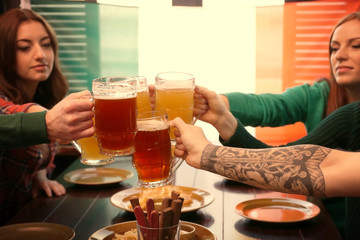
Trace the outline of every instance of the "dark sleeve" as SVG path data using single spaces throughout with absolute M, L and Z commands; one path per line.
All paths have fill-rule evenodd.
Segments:
M 296 141 L 280 146 L 288 146 L 302 144 L 314 144 L 336 149 L 351 151 L 356 151 L 360 149 L 360 101 L 343 106 L 335 111 L 327 117 L 313 130 L 304 137 Z M 275 147 L 266 144 L 253 137 L 250 133 L 248 133 L 242 124 L 239 122 L 238 127 L 233 137 L 226 142 L 220 139 L 221 143 L 227 146 L 249 148 L 266 148 Z
M 0 149 L 2 150 L 11 148 L 15 148 L 33 145 L 50 142 L 47 136 L 45 117 L 46 111 L 42 112 L 32 113 L 19 113 L 4 115 L 0 115 Z

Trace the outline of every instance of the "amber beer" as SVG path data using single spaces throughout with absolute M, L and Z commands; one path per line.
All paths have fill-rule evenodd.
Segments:
M 120 156 L 133 154 L 135 150 L 134 141 L 137 130 L 136 117 L 137 112 L 136 101 L 136 80 L 132 77 L 106 77 L 102 78 L 94 79 L 92 87 L 93 91 L 95 118 L 95 132 L 99 143 L 100 151 L 103 154 Z
M 134 140 L 137 129 L 136 124 L 136 98 L 115 99 L 111 98 L 94 98 L 95 102 L 95 117 L 96 121 L 95 123 L 96 133 L 100 146 L 105 153 L 110 153 L 129 152 L 133 151 Z
M 158 88 L 156 91 L 156 111 L 166 111 L 170 120 L 175 119 L 173 118 L 180 117 L 186 123 L 191 124 L 193 120 L 193 109 L 194 101 L 193 96 L 194 92 L 193 89 L 164 89 Z
M 166 120 L 166 113 L 160 116 L 147 118 L 140 118 L 144 115 L 139 115 L 140 119 L 138 119 L 138 131 L 135 138 L 135 148 L 136 150 L 133 156 L 133 164 L 138 173 L 139 185 L 143 187 L 151 187 L 160 186 L 168 183 L 171 171 L 172 156 L 171 151 L 171 146 L 169 134 L 169 126 Z
M 194 121 L 193 111 L 194 103 L 194 95 L 195 79 L 191 74 L 174 72 L 168 72 L 164 73 L 161 73 L 156 76 L 156 80 L 155 85 L 156 89 L 155 104 L 155 111 L 164 111 L 168 114 L 169 120 L 172 120 L 179 116 L 185 123 L 192 124 Z M 171 128 L 170 133 L 171 139 L 175 139 L 174 134 Z

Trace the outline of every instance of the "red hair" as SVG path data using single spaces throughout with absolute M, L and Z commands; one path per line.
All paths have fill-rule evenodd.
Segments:
M 0 92 L 10 99 L 13 102 L 17 104 L 23 104 L 29 102 L 35 102 L 47 108 L 50 108 L 58 102 L 67 94 L 68 88 L 67 80 L 61 71 L 58 59 L 58 44 L 55 33 L 45 19 L 32 10 L 26 9 L 14 8 L 0 15 Z M 17 47 L 16 43 L 17 37 L 17 32 L 20 24 L 27 21 L 36 21 L 42 24 L 50 38 L 52 48 L 54 52 L 54 64 L 52 72 L 47 80 L 39 83 L 35 94 L 34 99 L 30 99 L 25 88 L 20 83 L 16 68 L 16 51 Z
M 337 109 L 349 103 L 348 97 L 346 93 L 345 88 L 342 86 L 338 85 L 333 74 L 332 67 L 330 61 L 330 79 L 327 80 L 330 86 L 330 90 L 328 98 L 327 106 L 325 111 L 324 114 L 325 117 Z M 334 27 L 332 31 L 330 36 L 329 47 L 329 59 L 331 56 L 332 52 L 330 44 L 333 37 L 334 32 L 338 27 L 347 22 L 353 20 L 358 20 L 360 26 L 360 12 L 354 12 L 347 15 L 338 22 Z

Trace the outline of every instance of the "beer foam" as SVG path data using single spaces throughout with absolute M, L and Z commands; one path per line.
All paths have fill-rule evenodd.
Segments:
M 138 120 L 137 123 L 138 131 L 156 131 L 165 129 L 169 128 L 169 127 L 168 123 L 163 121 L 152 119 L 145 119 L 143 120 Z
M 191 83 L 190 85 L 189 82 L 175 81 L 171 82 L 165 82 L 159 85 L 156 85 L 156 88 L 159 89 L 177 89 L 182 90 L 193 89 L 194 87 L 195 86 Z
M 128 95 L 121 94 L 117 95 L 109 95 L 105 96 L 105 95 L 94 96 L 94 99 L 111 100 L 124 99 L 126 99 L 135 98 L 137 96 L 132 95 Z

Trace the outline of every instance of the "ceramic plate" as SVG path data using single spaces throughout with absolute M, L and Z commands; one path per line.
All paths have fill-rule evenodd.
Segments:
M 116 183 L 123 181 L 130 178 L 134 175 L 133 172 L 124 169 L 116 168 L 92 167 L 94 168 L 85 168 L 76 170 L 68 173 L 64 175 L 64 179 L 68 182 L 77 184 L 86 185 L 96 185 Z
M 181 196 L 188 196 L 189 200 L 191 200 L 191 204 L 184 204 L 182 208 L 181 212 L 188 212 L 197 210 L 206 206 L 213 202 L 214 196 L 210 193 L 206 191 L 200 189 L 188 187 L 180 186 L 173 186 L 180 190 L 179 191 Z M 130 202 L 130 198 L 134 196 L 139 197 L 143 189 L 144 188 L 131 188 L 119 192 L 115 194 L 111 197 L 111 203 L 117 207 L 130 212 L 133 212 Z M 162 198 L 158 198 L 154 197 L 155 207 L 160 207 L 161 201 L 162 203 Z M 163 187 L 169 187 L 168 185 Z M 185 198 L 185 202 L 186 201 L 186 197 Z
M 297 199 L 289 198 L 262 198 L 260 199 L 255 199 L 239 203 L 236 207 L 236 212 L 240 215 L 246 218 L 259 221 L 268 222 L 286 222 L 284 223 L 297 222 L 307 220 L 312 218 L 318 215 L 320 211 L 319 207 L 314 204 L 307 201 Z
M 128 221 L 130 222 L 125 222 L 108 226 L 97 231 L 93 234 L 90 236 L 89 240 L 113 240 L 114 235 L 115 233 L 122 234 L 132 229 L 136 229 L 136 221 Z M 197 224 L 189 222 L 183 221 L 180 222 L 195 227 L 195 234 L 196 238 L 193 240 L 215 240 L 217 239 L 215 235 L 208 229 L 207 228 Z
M 32 240 L 46 239 L 57 240 L 71 240 L 76 235 L 73 229 L 68 227 L 64 225 L 51 223 L 37 222 L 32 223 L 27 223 L 7 225 L 0 228 L 0 240 L 17 240 L 21 239 Z

